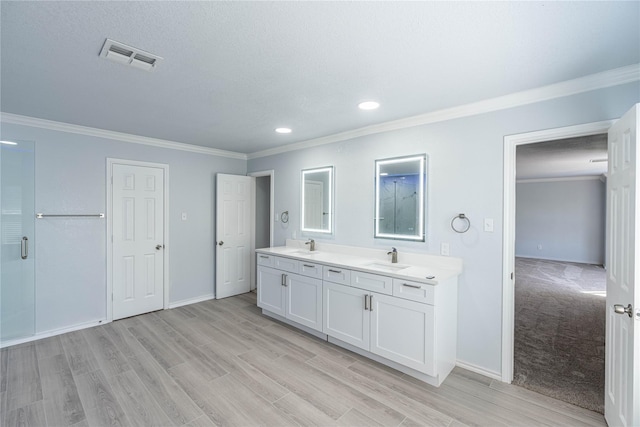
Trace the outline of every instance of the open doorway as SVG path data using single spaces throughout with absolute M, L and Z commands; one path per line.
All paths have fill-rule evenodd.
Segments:
M 252 248 L 251 255 L 251 291 L 256 291 L 255 250 L 258 249 L 273 246 L 273 225 L 274 219 L 273 215 L 274 197 L 274 170 L 265 171 L 250 173 L 247 175 L 255 178 L 253 209 L 253 235 L 251 244 Z
M 606 299 L 606 274 L 603 266 L 605 257 L 607 134 L 592 135 L 520 145 L 516 150 L 515 268 L 514 353 L 513 384 L 602 413 L 604 409 L 604 348 Z

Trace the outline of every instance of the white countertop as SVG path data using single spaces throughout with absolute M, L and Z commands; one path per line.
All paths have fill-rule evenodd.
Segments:
M 389 263 L 389 257 L 384 250 L 316 243 L 316 250 L 311 253 L 303 241 L 287 240 L 287 246 L 256 249 L 257 253 L 267 254 L 308 261 L 344 268 L 361 271 L 434 285 L 438 284 L 458 275 L 462 272 L 462 261 L 458 258 L 399 252 L 398 258 L 400 262 L 396 264 Z

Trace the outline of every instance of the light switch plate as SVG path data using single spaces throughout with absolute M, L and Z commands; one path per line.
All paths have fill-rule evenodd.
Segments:
M 450 251 L 449 250 L 449 244 L 447 243 L 441 243 L 441 255 L 445 256 L 449 256 Z

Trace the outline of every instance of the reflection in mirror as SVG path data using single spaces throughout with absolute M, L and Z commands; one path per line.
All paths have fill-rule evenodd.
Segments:
M 302 220 L 301 231 L 332 234 L 333 230 L 333 166 L 326 167 L 304 170 L 302 171 L 301 196 L 301 216 Z
M 426 155 L 417 155 L 415 156 L 380 160 L 376 160 L 375 195 L 375 230 L 374 237 L 420 241 L 424 241 L 425 237 L 424 224 L 424 211 L 426 168 Z

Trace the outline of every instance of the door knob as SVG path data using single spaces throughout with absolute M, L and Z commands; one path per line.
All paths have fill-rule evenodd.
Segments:
M 165 245 L 161 245 L 160 244 L 156 245 L 155 249 L 158 250 L 162 249 L 164 246 Z
M 221 246 L 225 243 L 222 241 L 221 241 L 217 244 L 220 246 Z
M 625 307 L 621 304 L 615 304 L 614 307 L 614 312 L 618 314 L 628 314 L 629 317 L 632 317 L 632 305 L 630 304 L 629 303 L 627 307 Z

